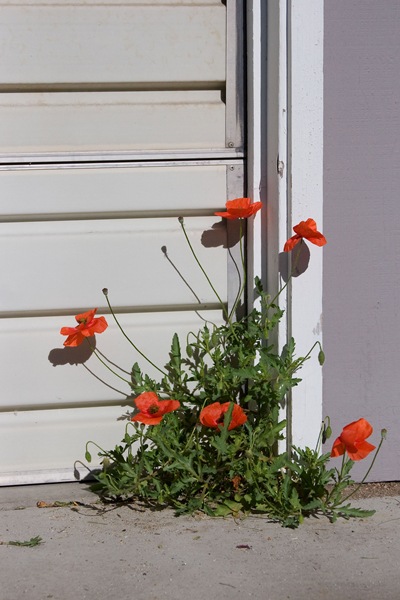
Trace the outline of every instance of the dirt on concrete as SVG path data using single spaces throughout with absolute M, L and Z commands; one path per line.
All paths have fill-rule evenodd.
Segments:
M 384 482 L 366 483 L 359 485 L 356 484 L 348 487 L 345 493 L 353 493 L 352 498 L 353 500 L 358 499 L 379 497 L 388 496 L 386 497 L 400 496 L 400 481 L 394 481 L 392 482 Z
M 377 510 L 374 516 L 362 519 L 338 520 L 334 525 L 325 518 L 309 518 L 296 530 L 286 529 L 261 516 L 242 519 L 177 516 L 170 510 L 152 511 L 131 504 L 103 506 L 85 486 L 74 483 L 0 488 L 0 541 L 26 541 L 39 536 L 43 542 L 33 547 L 0 544 L 0 587 L 2 600 L 171 600 L 241 600 L 248 598 L 263 600 L 335 600 L 339 597 L 354 600 L 399 600 L 400 582 L 398 575 L 400 547 L 400 496 L 389 496 L 397 487 L 392 484 L 367 484 L 362 490 L 363 497 L 351 502 L 358 507 Z

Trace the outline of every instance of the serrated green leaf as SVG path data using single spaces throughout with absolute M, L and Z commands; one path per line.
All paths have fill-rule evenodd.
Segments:
M 34 547 L 39 545 L 44 542 L 40 536 L 37 536 L 35 537 L 30 538 L 30 540 L 21 542 L 22 541 L 11 541 L 7 542 L 8 545 L 26 547 Z
M 213 510 L 213 515 L 216 516 L 226 516 L 232 513 L 231 507 L 230 509 L 229 506 L 220 504 Z
M 224 505 L 228 506 L 231 511 L 235 512 L 239 512 L 242 508 L 242 503 L 227 499 L 227 500 L 224 501 Z
M 353 517 L 361 518 L 373 516 L 377 512 L 374 510 L 369 510 L 353 507 L 349 504 L 342 507 L 336 507 L 335 510 L 340 516 Z

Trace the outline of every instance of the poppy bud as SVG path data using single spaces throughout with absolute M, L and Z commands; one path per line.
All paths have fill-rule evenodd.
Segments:
M 109 295 L 108 294 L 108 288 L 103 288 L 103 289 L 102 291 L 105 296 Z
M 325 443 L 327 439 L 329 439 L 330 438 L 332 434 L 332 430 L 330 426 L 328 425 L 329 426 L 324 427 L 322 435 L 322 443 Z
M 325 360 L 325 355 L 322 349 L 321 349 L 318 354 L 318 360 L 320 365 L 322 366 L 324 364 Z

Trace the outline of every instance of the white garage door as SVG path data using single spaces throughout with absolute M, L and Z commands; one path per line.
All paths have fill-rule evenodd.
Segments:
M 243 195 L 243 1 L 116 0 L 5 0 L 0 8 L 0 271 L 1 275 L 0 320 L 1 391 L 0 396 L 0 484 L 73 480 L 75 461 L 83 458 L 85 442 L 90 438 L 107 448 L 119 441 L 125 423 L 118 419 L 131 408 L 124 395 L 130 390 L 109 377 L 97 360 L 62 347 L 61 326 L 73 324 L 73 315 L 97 306 L 100 314 L 107 314 L 102 290 L 105 286 L 127 332 L 156 364 L 165 364 L 172 335 L 202 326 L 196 311 L 215 322 L 222 318 L 217 301 L 186 247 L 177 217 L 183 214 L 190 238 L 225 302 L 235 295 L 237 287 L 229 257 L 230 233 L 213 215 L 228 199 Z M 145 366 L 108 317 L 110 327 L 97 341 L 100 350 L 127 369 L 137 360 Z M 197 293 L 197 297 L 176 272 L 180 272 Z M 103 378 L 116 389 L 104 386 L 96 377 Z

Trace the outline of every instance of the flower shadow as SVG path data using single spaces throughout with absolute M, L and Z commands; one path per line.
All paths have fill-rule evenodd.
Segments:
M 205 230 L 202 235 L 201 240 L 202 245 L 207 248 L 224 247 L 222 248 L 228 249 L 233 247 L 240 241 L 241 229 L 239 221 L 231 221 L 227 224 L 225 219 L 213 224 L 211 229 Z
M 87 339 L 89 343 L 83 343 L 76 347 L 71 347 L 55 348 L 51 350 L 48 356 L 48 360 L 52 365 L 54 367 L 68 364 L 73 365 L 83 364 L 87 362 L 93 353 L 93 352 L 96 347 L 96 340 L 95 336 L 92 336 Z
M 279 263 L 279 272 L 283 281 L 287 283 L 291 274 L 292 277 L 297 277 L 303 274 L 308 269 L 310 258 L 310 250 L 306 243 L 303 241 L 292 251 L 291 262 L 289 259 L 291 253 L 281 252 L 278 257 Z M 291 273 L 288 269 L 292 269 Z

